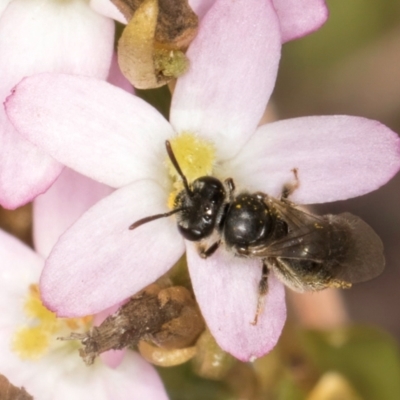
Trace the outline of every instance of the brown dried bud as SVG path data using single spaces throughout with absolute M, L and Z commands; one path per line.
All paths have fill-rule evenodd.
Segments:
M 26 205 L 18 208 L 14 210 L 9 210 L 5 209 L 0 206 L 0 228 L 22 240 L 26 245 L 32 246 L 32 204 L 30 203 Z
M 224 378 L 236 362 L 235 358 L 220 348 L 211 334 L 207 329 L 200 337 L 196 344 L 197 349 L 197 353 L 193 361 L 194 370 L 201 377 L 208 379 L 220 380 Z
M 333 400 L 337 399 L 356 400 L 361 400 L 361 396 L 357 393 L 348 380 L 342 375 L 336 372 L 328 372 L 323 375 L 314 388 L 308 395 L 307 400 Z
M 11 384 L 5 376 L 0 374 L 0 399 L 3 400 L 33 400 L 33 397 L 27 393 L 25 389 L 23 387 L 19 388 Z
M 156 43 L 164 45 L 170 49 L 180 49 L 187 48 L 190 43 L 196 35 L 198 27 L 198 18 L 188 4 L 188 0 L 159 0 L 154 2 L 159 11 L 157 17 L 154 38 Z M 139 8 L 146 0 L 111 0 L 114 4 L 121 12 L 128 22 L 130 21 Z
M 161 348 L 144 341 L 140 341 L 138 346 L 138 350 L 145 359 L 151 363 L 159 366 L 168 367 L 174 366 L 182 364 L 186 362 L 195 356 L 197 350 L 195 346 L 185 348 L 181 349 L 167 349 Z
M 115 4 L 129 21 L 121 36 L 118 45 L 118 60 L 121 70 L 125 76 L 136 88 L 145 89 L 160 87 L 183 74 L 188 69 L 188 61 L 182 50 L 186 49 L 197 33 L 198 20 L 196 15 L 189 7 L 186 0 L 131 0 L 125 1 L 115 0 Z
M 184 348 L 192 345 L 199 336 L 205 327 L 204 321 L 198 308 L 197 304 L 192 295 L 186 288 L 178 286 L 168 288 L 164 289 L 159 292 L 158 297 L 162 308 L 169 304 L 178 304 L 182 306 L 178 317 L 169 320 L 161 326 L 161 330 L 150 335 L 150 340 L 160 347 L 171 349 Z
M 164 289 L 154 283 L 134 296 L 115 313 L 107 318 L 100 326 L 91 328 L 86 334 L 73 333 L 67 338 L 62 340 L 80 340 L 85 347 L 79 351 L 86 364 L 90 365 L 98 355 L 111 349 L 116 350 L 137 345 L 140 340 L 152 341 L 160 347 L 173 348 L 186 347 L 193 344 L 204 328 L 204 323 L 196 303 L 188 290 L 182 287 L 177 286 Z

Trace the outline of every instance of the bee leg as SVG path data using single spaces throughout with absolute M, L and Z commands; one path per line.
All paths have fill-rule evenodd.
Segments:
M 258 321 L 259 316 L 263 310 L 265 297 L 268 291 L 268 279 L 269 269 L 266 263 L 266 262 L 263 261 L 262 271 L 262 275 L 259 283 L 258 290 L 258 296 L 256 312 L 253 322 L 251 322 L 252 325 L 256 325 Z
M 204 259 L 205 259 L 212 255 L 218 248 L 220 244 L 220 241 L 218 241 L 214 243 L 208 248 L 206 249 L 201 249 L 199 252 L 200 257 Z
M 294 175 L 295 180 L 291 183 L 285 184 L 282 190 L 281 195 L 281 201 L 289 200 L 288 199 L 288 198 L 300 185 L 298 175 L 298 170 L 297 168 L 293 168 L 292 171 Z
M 224 183 L 227 185 L 228 189 L 229 200 L 232 201 L 233 201 L 233 193 L 235 189 L 235 185 L 233 180 L 232 178 L 228 178 L 226 179 L 225 179 Z

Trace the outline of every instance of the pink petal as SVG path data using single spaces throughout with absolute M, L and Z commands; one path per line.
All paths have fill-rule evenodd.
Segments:
M 112 53 L 114 29 L 113 23 L 93 12 L 84 2 L 66 2 L 13 0 L 4 12 L 0 21 L 0 70 L 2 74 L 0 84 L 0 99 L 4 99 L 14 85 L 24 77 L 37 72 L 52 70 L 106 77 Z M 0 114 L 1 169 L 0 174 L 0 201 L 6 208 L 15 208 L 32 200 L 35 196 L 48 188 L 62 169 L 55 161 L 18 136 L 14 128 L 9 124 L 3 110 Z
M 179 78 L 174 93 L 171 110 L 171 124 L 179 131 L 190 131 L 203 135 L 218 143 L 219 157 L 228 158 L 235 154 L 243 145 L 254 131 L 261 118 L 275 83 L 280 54 L 280 31 L 275 11 L 269 0 L 217 0 L 201 22 L 198 35 L 190 45 L 187 55 L 191 62 L 189 72 Z
M 66 168 L 49 190 L 45 193 L 37 197 L 34 202 L 33 233 L 35 248 L 39 254 L 47 257 L 59 237 L 87 210 L 101 199 L 113 192 L 111 188 L 83 176 L 70 169 Z
M 72 2 L 56 2 L 49 0 L 32 0 L 28 2 L 23 0 L 13 0 L 7 8 L 0 21 L 0 63 L 2 74 L 0 85 L 1 97 L 5 96 L 14 85 L 25 76 L 41 72 L 52 71 L 81 74 L 103 78 L 107 77 L 113 51 L 114 33 L 114 23 L 91 10 L 85 2 L 78 1 Z
M 15 358 L 15 354 L 11 352 L 10 344 L 11 336 L 15 331 L 22 324 L 26 323 L 26 317 L 22 312 L 23 302 L 28 292 L 29 285 L 37 283 L 44 264 L 43 258 L 38 255 L 30 248 L 13 236 L 0 229 L 0 301 L 2 305 L 0 316 L 0 373 L 4 373 L 4 364 L 7 365 L 11 364 L 8 356 Z M 8 340 L 4 344 L 4 337 Z
M 85 400 L 89 399 L 104 400 L 141 400 L 145 399 L 158 400 L 168 400 L 167 396 L 161 380 L 155 368 L 131 350 L 117 369 L 112 369 L 101 363 L 97 363 L 89 368 L 80 360 L 78 355 L 69 351 L 54 352 L 35 362 L 22 361 L 10 350 L 10 342 L 13 332 L 8 332 L 0 329 L 0 349 L 2 356 L 0 360 L 0 369 L 15 385 L 24 387 L 35 399 L 52 400 Z
M 80 365 L 76 365 L 71 371 L 61 370 L 57 377 L 53 377 L 49 367 L 51 362 L 48 362 L 48 369 L 44 372 L 40 371 L 42 379 L 36 378 L 39 382 L 35 386 L 35 399 L 54 400 L 85 400 L 89 399 L 98 400 L 159 400 L 168 400 L 167 396 L 161 380 L 156 371 L 155 368 L 142 359 L 139 355 L 131 351 L 117 369 L 111 369 L 99 363 L 89 368 L 80 361 Z M 52 368 L 57 369 L 55 362 L 62 363 L 63 360 L 54 360 Z M 53 395 L 45 397 L 40 393 L 50 393 Z M 23 385 L 28 389 L 30 385 Z M 55 381 L 50 378 L 57 378 Z M 63 362 L 71 361 L 67 359 Z M 47 381 L 47 388 L 45 385 Z
M 102 362 L 110 368 L 116 369 L 121 363 L 126 355 L 127 349 L 123 349 L 121 350 L 110 350 L 100 354 L 100 358 Z
M 112 192 L 111 188 L 83 176 L 67 168 L 66 168 L 57 180 L 46 193 L 36 198 L 34 203 L 33 232 L 33 237 L 36 250 L 42 255 L 47 256 L 61 234 L 86 211 L 99 200 L 106 196 Z M 116 55 L 114 54 L 109 74 L 108 81 L 122 88 L 129 93 L 133 93 L 133 88 L 122 74 L 118 66 Z
M 4 207 L 10 209 L 14 209 L 29 202 L 39 194 L 44 192 L 54 181 L 58 176 L 62 170 L 63 166 L 46 154 L 20 136 L 15 129 L 7 119 L 4 110 L 0 109 L 0 161 L 1 165 L 0 172 L 0 204 Z
M 146 399 L 163 400 L 167 399 L 164 387 L 155 369 L 138 355 L 130 350 L 117 369 L 111 369 L 101 363 L 97 363 L 88 369 L 79 358 L 78 354 L 67 351 L 59 351 L 51 352 L 35 362 L 22 361 L 11 349 L 10 345 L 14 331 L 26 323 L 26 317 L 23 313 L 22 306 L 29 284 L 37 282 L 43 265 L 43 259 L 14 237 L 0 230 L 0 285 L 2 289 L 0 293 L 0 301 L 4 306 L 0 315 L 0 372 L 6 376 L 17 386 L 23 386 L 36 398 L 45 399 L 71 400 L 69 399 L 84 400 L 92 398 L 98 400 L 125 400 L 129 392 L 129 399 L 138 400 Z
M 328 10 L 324 0 L 271 0 L 276 11 L 279 20 L 282 38 L 282 43 L 304 36 L 320 28 L 326 21 L 328 17 Z M 199 17 L 203 18 L 204 16 L 215 2 L 215 0 L 189 0 L 189 4 Z
M 142 180 L 120 189 L 98 203 L 80 218 L 59 240 L 48 259 L 41 278 L 41 290 L 44 303 L 60 316 L 81 316 L 96 313 L 129 297 L 154 281 L 171 267 L 183 253 L 184 245 L 176 226 L 170 218 L 164 218 L 144 225 L 132 231 L 127 228 L 134 222 L 144 217 L 167 211 L 167 193 L 153 181 Z
M 12 0 L 0 0 L 0 19 L 4 11 L 10 2 Z
M 109 0 L 91 0 L 90 3 L 91 8 L 97 12 L 103 15 L 125 24 L 127 23 L 126 19 L 116 6 Z
M 114 52 L 107 81 L 113 85 L 123 89 L 127 92 L 131 94 L 134 94 L 134 89 L 132 85 L 125 77 L 122 73 L 119 67 L 118 63 L 117 54 Z
M 326 21 L 328 17 L 328 9 L 324 0 L 273 0 L 273 4 L 278 16 L 281 28 L 282 38 L 282 43 L 302 37 L 320 28 Z
M 198 16 L 199 18 L 203 18 L 204 16 L 215 2 L 215 0 L 188 0 L 189 5 L 192 9 Z
M 11 293 L 18 293 L 18 296 L 25 295 L 28 285 L 32 283 L 37 283 L 41 271 L 43 267 L 44 262 L 43 258 L 38 255 L 31 249 L 16 238 L 0 229 L 0 285 L 2 289 L 0 292 L 1 296 L 5 296 Z M 2 304 L 7 304 L 7 307 L 14 307 L 7 301 L 3 301 Z M 20 303 L 16 306 L 20 307 Z
M 91 178 L 114 187 L 123 186 L 135 180 L 147 178 L 158 179 L 166 174 L 164 162 L 166 158 L 164 142 L 173 134 L 171 126 L 158 112 L 147 103 L 106 82 L 87 77 L 58 74 L 41 74 L 24 79 L 15 89 L 13 94 L 7 98 L 6 109 L 9 118 L 20 133 L 62 163 Z
M 235 159 L 226 164 L 225 173 L 234 179 L 238 187 L 254 191 L 261 191 L 276 197 L 280 196 L 284 184 L 294 182 L 293 168 L 297 168 L 300 186 L 289 198 L 295 202 L 305 204 L 328 202 L 359 196 L 377 189 L 393 177 L 400 168 L 400 139 L 395 133 L 379 122 L 359 117 L 345 116 L 314 116 L 285 120 L 261 126 Z
M 121 365 L 116 369 L 107 371 L 107 379 L 103 379 L 105 392 L 107 399 L 120 400 L 125 400 L 129 397 L 129 400 L 168 400 L 163 384 L 155 368 L 144 360 L 141 356 L 129 350 L 126 355 Z
M 268 353 L 276 344 L 283 328 L 286 317 L 285 295 L 283 285 L 275 278 L 271 276 L 268 281 L 269 287 L 268 295 L 265 297 L 264 310 L 259 316 L 257 325 L 251 325 L 255 318 L 258 295 L 258 286 L 261 276 L 261 260 L 252 260 L 235 257 L 224 249 L 220 249 L 206 260 L 200 258 L 193 244 L 189 243 L 187 247 L 187 257 L 192 282 L 196 297 L 206 322 L 212 334 L 221 348 L 242 361 L 248 361 Z

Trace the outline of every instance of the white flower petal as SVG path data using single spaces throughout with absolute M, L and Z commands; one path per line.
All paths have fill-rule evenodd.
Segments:
M 44 192 L 54 181 L 58 176 L 64 167 L 51 157 L 19 135 L 6 116 L 4 110 L 0 110 L 0 161 L 1 165 L 0 172 L 0 204 L 4 207 L 10 209 L 14 209 L 27 203 L 33 199 L 39 194 Z
M 13 0 L 0 20 L 0 69 L 2 73 L 2 79 L 0 83 L 0 97 L 4 98 L 15 84 L 25 76 L 41 72 L 52 71 L 81 74 L 101 78 L 107 78 L 113 50 L 114 27 L 112 21 L 96 13 L 89 8 L 85 1 L 23 0 Z
M 127 23 L 126 19 L 116 6 L 109 0 L 90 0 L 90 4 L 91 8 L 101 14 L 120 22 L 123 24 Z
M 14 93 L 7 98 L 6 109 L 9 118 L 20 133 L 26 138 L 46 151 L 59 161 L 73 169 L 91 178 L 114 187 L 120 187 L 138 179 L 150 178 L 163 180 L 166 173 L 164 162 L 166 158 L 164 141 L 174 134 L 172 128 L 159 112 L 138 97 L 130 95 L 125 91 L 106 82 L 89 77 L 58 74 L 40 74 L 25 79 L 16 87 Z
M 111 188 L 85 177 L 66 167 L 57 180 L 50 188 L 47 192 L 37 197 L 34 202 L 33 213 L 33 235 L 36 252 L 46 257 L 48 256 L 52 248 L 61 235 L 86 211 L 98 201 L 113 192 Z
M 359 117 L 345 116 L 312 116 L 285 120 L 261 126 L 238 155 L 225 165 L 224 174 L 234 179 L 239 190 L 261 191 L 275 197 L 279 197 L 285 184 L 296 182 L 292 169 L 297 168 L 299 186 L 289 198 L 295 202 L 304 204 L 319 203 L 340 200 L 362 195 L 378 188 L 384 184 L 396 174 L 400 167 L 400 140 L 397 134 L 379 122 Z
M 114 23 L 91 10 L 85 1 L 23 0 L 13 0 L 5 10 L 0 20 L 0 98 L 2 102 L 16 83 L 26 76 L 43 71 L 56 71 L 85 74 L 103 78 L 107 76 L 113 49 Z M 8 122 L 5 113 L 0 111 L 0 155 L 2 167 L 0 171 L 0 201 L 6 208 L 14 208 L 32 200 L 35 196 L 47 189 L 61 171 L 61 167 L 50 157 L 22 138 L 18 137 L 16 131 Z
M 2 289 L 0 293 L 0 300 L 5 306 L 0 314 L 0 374 L 5 375 L 15 386 L 23 386 L 35 399 L 48 400 L 86 400 L 90 398 L 98 400 L 124 400 L 128 398 L 134 400 L 168 400 L 162 383 L 155 369 L 137 354 L 130 351 L 125 355 L 124 359 L 118 367 L 114 369 L 108 367 L 99 360 L 89 368 L 84 364 L 75 347 L 68 342 L 62 342 L 58 348 L 48 353 L 38 360 L 22 360 L 11 348 L 14 332 L 26 322 L 26 317 L 23 312 L 23 305 L 28 292 L 29 285 L 37 282 L 43 263 L 43 259 L 15 238 L 0 230 L 0 285 Z
M 286 317 L 285 293 L 283 285 L 272 275 L 268 278 L 268 293 L 264 299 L 264 308 L 258 318 L 258 323 L 253 325 L 257 307 L 259 282 L 261 277 L 261 260 L 239 258 L 234 256 L 223 249 L 218 249 L 213 255 L 206 259 L 201 259 L 192 243 L 187 243 L 187 255 L 190 274 L 195 294 L 205 320 L 213 336 L 222 348 L 244 362 L 266 354 L 276 345 L 282 331 Z
M 0 229 L 0 288 L 0 303 L 4 305 L 0 314 L 0 329 L 11 329 L 17 322 L 21 322 L 22 318 L 21 311 L 22 303 L 26 296 L 29 285 L 37 283 L 44 264 L 43 258 L 38 255 L 16 238 Z
M 279 19 L 282 35 L 282 43 L 302 37 L 320 28 L 326 21 L 328 17 L 328 10 L 324 0 L 272 0 Z
M 269 0 L 218 0 L 207 13 L 201 22 L 198 34 L 189 47 L 187 55 L 191 63 L 189 71 L 178 79 L 172 100 L 170 121 L 176 130 L 197 133 L 215 142 L 219 158 L 230 158 L 237 152 L 254 132 L 262 116 L 274 86 L 280 57 L 281 42 L 279 25 L 275 10 Z
M 128 229 L 131 224 L 142 218 L 167 211 L 167 193 L 155 181 L 141 180 L 118 190 L 99 202 L 81 217 L 60 239 L 47 260 L 41 279 L 41 291 L 43 300 L 47 307 L 55 311 L 61 316 L 82 316 L 99 312 L 129 297 L 154 281 L 164 273 L 177 261 L 184 251 L 184 244 L 174 222 L 168 218 L 163 218 L 144 225 L 132 231 Z

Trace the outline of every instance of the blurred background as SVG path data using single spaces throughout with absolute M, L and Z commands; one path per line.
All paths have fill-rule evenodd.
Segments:
M 396 0 L 327 0 L 330 13 L 328 21 L 320 30 L 302 39 L 285 44 L 274 98 L 279 119 L 310 115 L 321 115 L 342 114 L 355 115 L 378 120 L 396 132 L 400 132 L 400 1 Z M 350 315 L 355 321 L 376 324 L 393 334 L 400 342 L 400 173 L 393 180 L 375 192 L 350 200 L 316 206 L 315 210 L 325 213 L 336 213 L 348 211 L 359 216 L 372 226 L 384 242 L 387 266 L 385 272 L 378 278 L 362 284 L 354 285 L 352 289 L 342 292 Z

